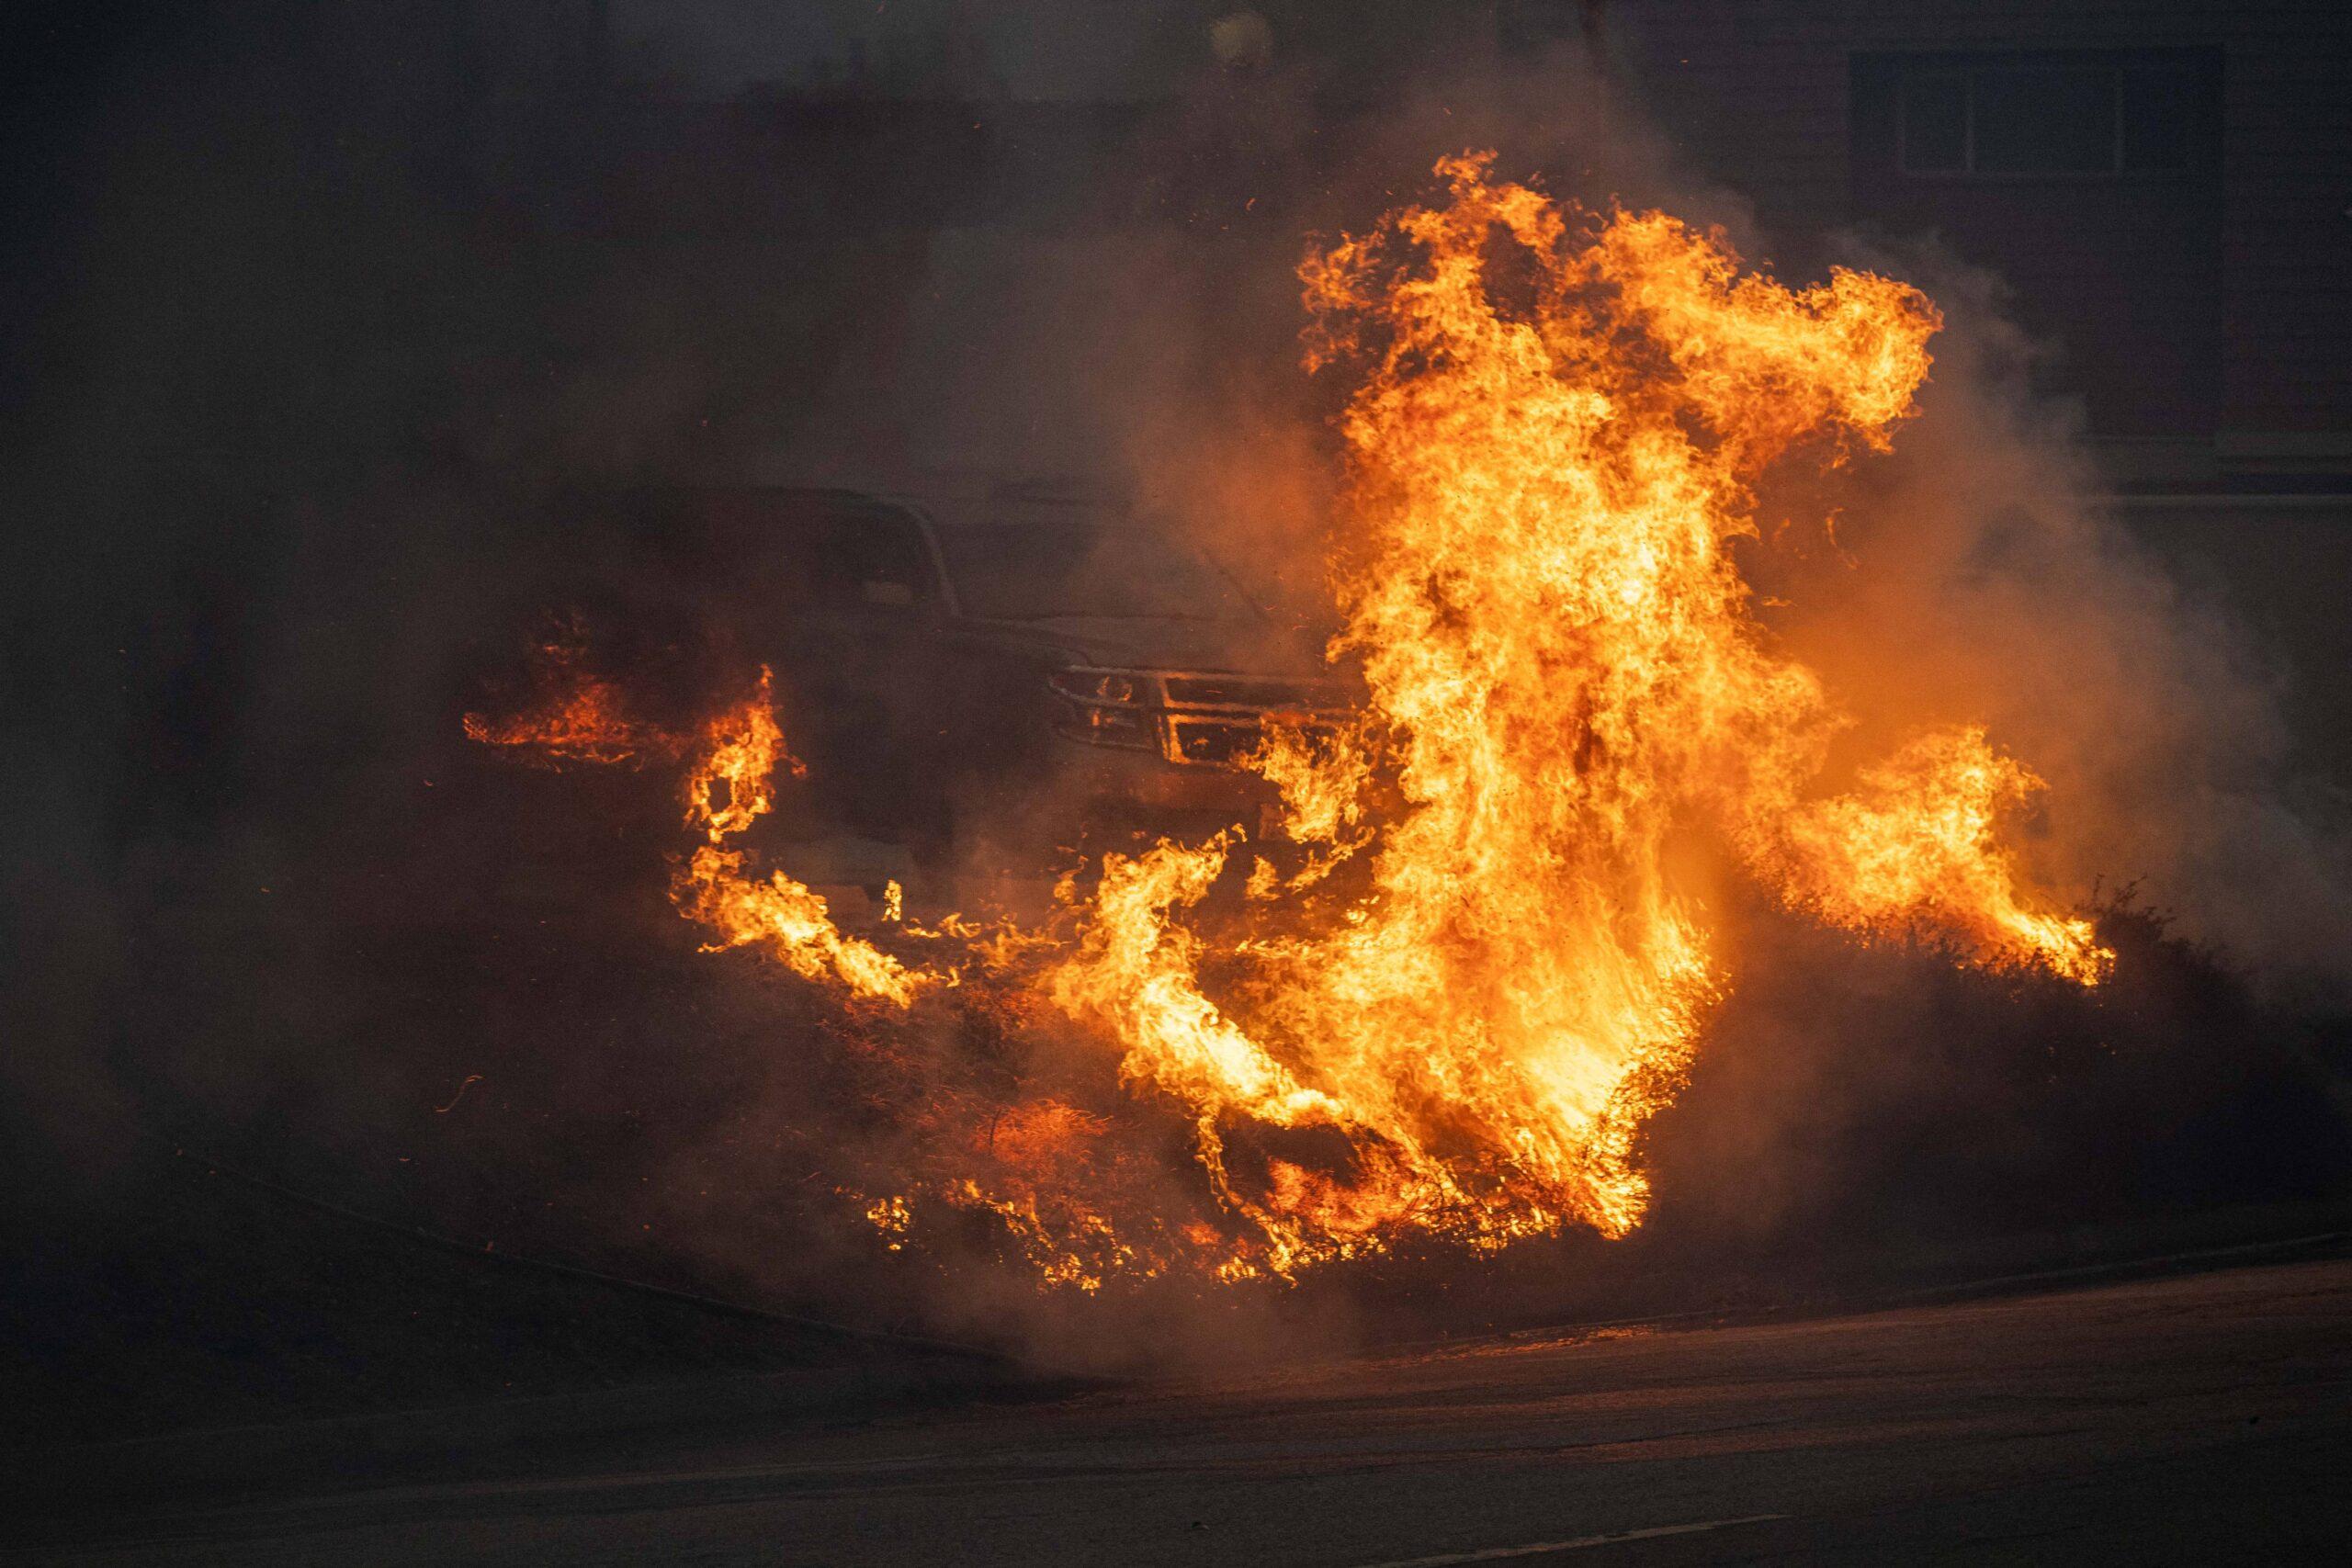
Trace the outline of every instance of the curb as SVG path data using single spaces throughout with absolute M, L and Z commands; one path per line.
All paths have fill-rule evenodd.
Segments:
M 21 1516 L 69 1514 L 135 1497 L 144 1503 L 174 1491 L 216 1489 L 266 1473 L 273 1485 L 296 1476 L 326 1480 L 345 1472 L 384 1479 L 378 1468 L 385 1461 L 462 1461 L 528 1440 L 759 1419 L 798 1421 L 844 1415 L 861 1416 L 989 1397 L 1042 1399 L 1101 1385 L 1096 1381 L 1036 1379 L 1002 1367 L 865 1366 L 663 1382 L 304 1421 L 195 1430 L 95 1444 L 13 1451 L 6 1456 L 7 1479 L 0 1492 Z

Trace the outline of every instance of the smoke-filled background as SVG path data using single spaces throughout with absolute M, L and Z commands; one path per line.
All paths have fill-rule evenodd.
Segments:
M 2232 574 L 2191 526 L 2126 527 L 2086 420 L 2001 276 L 1920 225 L 1777 219 L 1721 181 L 1639 22 L 1603 6 L 656 6 L 61 8 L 20 21 L 7 295 L 7 1005 L 0 1177 L 12 1195 L 11 1312 L 39 1343 L 74 1348 L 229 1292 L 219 1274 L 273 1227 L 212 1248 L 190 1224 L 173 1151 L 192 1149 L 308 1194 L 485 1246 L 859 1321 L 1034 1344 L 1098 1365 L 1171 1336 L 1207 1353 L 1245 1310 L 1271 1346 L 1438 1314 L 1699 1299 L 2012 1235 L 2341 1197 L 2347 1173 L 2341 985 L 2352 935 L 2331 676 L 2246 585 L 2337 571 L 2343 545 L 2322 541 L 2310 570 Z M 786 974 L 711 963 L 663 898 L 675 811 L 659 779 L 502 772 L 469 752 L 457 722 L 549 608 L 616 548 L 558 502 L 598 484 L 806 479 L 897 488 L 967 472 L 1100 478 L 1314 627 L 1343 476 L 1330 419 L 1348 389 L 1299 368 L 1299 256 L 1425 190 L 1437 156 L 1490 146 L 1501 171 L 1594 208 L 1665 206 L 1794 284 L 1860 265 L 1917 283 L 1945 312 L 1932 380 L 1890 456 L 1765 483 L 1744 560 L 1769 629 L 1863 715 L 1845 766 L 1889 749 L 1868 715 L 1979 722 L 2047 781 L 2020 855 L 2038 886 L 2099 904 L 2125 963 L 2110 993 L 1960 972 L 1931 948 L 1853 945 L 1730 891 L 1734 980 L 1680 1101 L 1649 1133 L 1657 1217 L 1629 1244 L 1571 1235 L 1474 1275 L 1446 1258 L 1295 1303 L 1149 1302 L 1133 1312 L 1047 1306 L 976 1236 L 896 1257 L 832 1219 L 844 1174 L 889 1167 L 906 1135 L 835 1051 L 828 1000 Z

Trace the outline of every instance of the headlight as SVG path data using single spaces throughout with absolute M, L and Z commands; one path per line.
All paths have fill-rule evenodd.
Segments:
M 1131 677 L 1121 673 L 1078 670 L 1056 671 L 1048 680 L 1056 691 L 1082 704 L 1128 705 L 1138 701 L 1135 682 Z
M 1143 713 L 1107 708 L 1085 708 L 1077 710 L 1064 726 L 1066 732 L 1096 744 L 1140 749 L 1154 749 L 1157 745 L 1149 717 Z
M 1062 700 L 1057 705 L 1057 726 L 1066 735 L 1094 744 L 1142 750 L 1157 749 L 1158 741 L 1153 714 L 1146 705 L 1144 684 L 1129 674 L 1071 668 L 1053 672 L 1048 679 L 1050 687 Z

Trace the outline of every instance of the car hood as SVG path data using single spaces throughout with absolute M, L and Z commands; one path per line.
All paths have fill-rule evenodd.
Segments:
M 1209 671 L 1308 679 L 1330 675 L 1317 637 L 1268 623 L 1200 618 L 1058 616 L 1034 620 L 978 622 L 978 626 L 1098 665 L 1143 669 Z

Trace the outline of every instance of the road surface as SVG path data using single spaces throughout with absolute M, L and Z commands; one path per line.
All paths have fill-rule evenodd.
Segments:
M 1291 1564 L 1317 1568 L 1454 1564 L 1770 1562 L 2343 1562 L 2352 1495 L 2352 1260 L 2294 1263 L 1811 1321 L 1530 1337 L 1238 1381 L 767 1432 L 674 1430 L 514 1454 L 433 1479 L 336 1489 L 272 1488 L 54 1524 L 18 1555 L 45 1562 L 281 1563 Z

